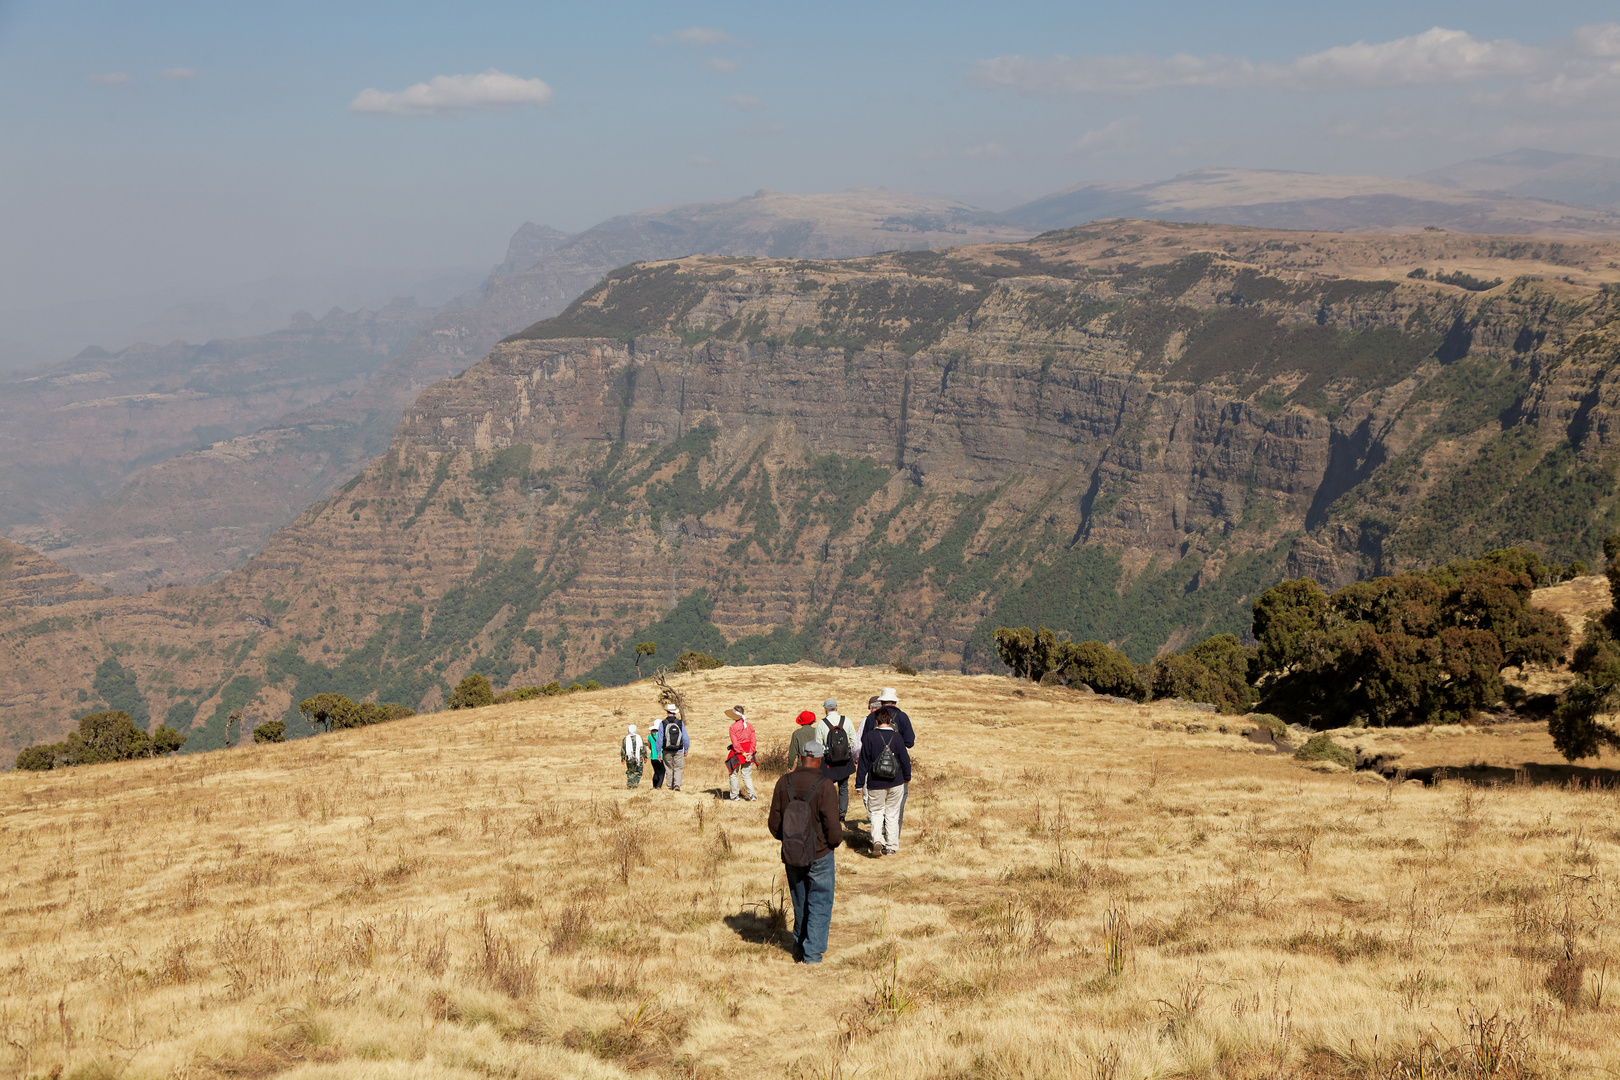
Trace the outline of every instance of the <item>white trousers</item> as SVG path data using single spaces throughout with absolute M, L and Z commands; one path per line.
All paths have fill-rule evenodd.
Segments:
M 870 822 L 873 845 L 892 855 L 898 850 L 900 813 L 906 790 L 905 784 L 885 789 L 865 788 L 864 801 Z
M 752 766 L 740 766 L 737 770 L 730 773 L 729 784 L 731 797 L 736 799 L 739 795 L 739 776 L 746 787 L 747 794 L 750 799 L 756 797 L 752 778 Z

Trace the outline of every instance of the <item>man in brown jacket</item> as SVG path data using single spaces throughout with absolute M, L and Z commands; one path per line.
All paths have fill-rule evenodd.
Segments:
M 834 897 L 835 875 L 834 850 L 844 839 L 838 811 L 837 784 L 828 780 L 822 769 L 825 750 L 815 741 L 804 744 L 798 767 L 776 781 L 768 819 L 769 830 L 782 844 L 782 858 L 794 911 L 794 960 L 805 963 L 820 963 L 826 949 Z

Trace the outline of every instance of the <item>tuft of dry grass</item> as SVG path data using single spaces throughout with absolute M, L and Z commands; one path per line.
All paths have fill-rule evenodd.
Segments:
M 1508 777 L 1500 785 L 1364 783 L 1367 774 L 1315 773 L 1236 734 L 1186 731 L 1171 707 L 1122 705 L 991 677 L 921 676 L 904 687 L 919 743 L 900 855 L 875 861 L 841 849 L 831 947 L 823 966 L 795 967 L 784 945 L 791 914 L 775 844 L 763 828 L 768 802 L 725 802 L 723 703 L 750 702 L 766 746 L 785 746 L 794 714 L 830 695 L 863 700 L 889 673 L 792 667 L 732 668 L 676 677 L 696 744 L 683 793 L 625 788 L 616 750 L 619 717 L 653 705 L 647 685 L 525 702 L 193 757 L 0 777 L 0 1075 L 116 1078 L 657 1076 L 1224 1078 L 1507 1078 L 1594 1075 L 1613 1063 L 1620 1033 L 1612 989 L 1620 802 L 1598 772 L 1538 785 L 1524 764 L 1547 752 L 1545 733 L 1516 728 L 1402 732 L 1403 760 Z M 867 827 L 853 802 L 857 851 Z

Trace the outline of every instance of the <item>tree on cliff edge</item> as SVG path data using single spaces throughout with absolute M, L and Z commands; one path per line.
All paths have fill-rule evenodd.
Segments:
M 1604 540 L 1603 549 L 1608 562 L 1605 572 L 1615 606 L 1601 617 L 1587 620 L 1583 640 L 1574 653 L 1572 668 L 1581 678 L 1567 691 L 1548 726 L 1556 747 L 1569 760 L 1598 756 L 1603 748 L 1620 751 L 1620 725 L 1615 714 L 1620 707 L 1620 535 L 1611 535 Z

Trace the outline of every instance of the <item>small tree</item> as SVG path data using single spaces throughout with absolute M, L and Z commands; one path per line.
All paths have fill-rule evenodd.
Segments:
M 305 720 L 313 727 L 320 726 L 329 732 L 338 727 L 353 726 L 345 722 L 353 711 L 354 703 L 344 695 L 329 693 L 320 693 L 300 702 L 298 707 Z
M 230 711 L 227 720 L 225 742 L 227 748 L 233 747 L 239 739 L 243 723 L 243 715 L 240 709 Z
M 1012 628 L 1002 627 L 995 632 L 994 639 L 998 655 L 1016 676 L 1039 682 L 1054 668 L 1054 654 L 1058 644 L 1054 633 L 1043 626 L 1033 630 L 1027 627 Z
M 679 655 L 675 664 L 671 670 L 676 673 L 689 673 L 698 671 L 715 669 L 724 666 L 724 661 L 709 654 L 687 649 Z
M 1058 642 L 1054 652 L 1054 669 L 1048 676 L 1057 678 L 1065 684 L 1084 683 L 1097 693 L 1140 700 L 1147 696 L 1147 689 L 1139 677 L 1135 667 L 1124 653 L 1098 641 Z
M 476 708 L 493 704 L 495 696 L 489 680 L 484 676 L 475 672 L 465 676 L 456 687 L 447 704 L 450 709 Z
M 257 726 L 253 731 L 253 738 L 255 743 L 279 743 L 285 741 L 285 722 L 280 719 L 276 719 Z
M 642 656 L 650 658 L 658 654 L 658 641 L 644 641 L 635 648 L 635 677 L 642 678 Z

